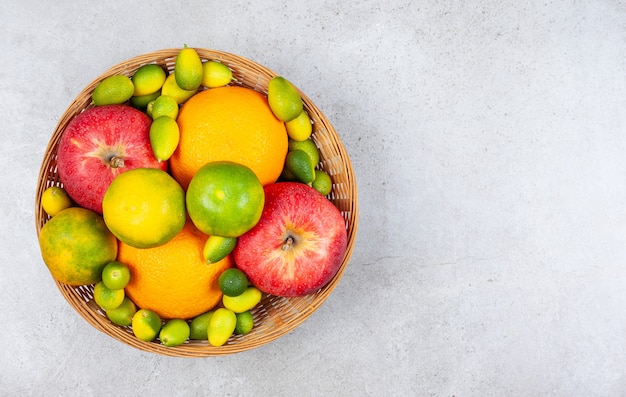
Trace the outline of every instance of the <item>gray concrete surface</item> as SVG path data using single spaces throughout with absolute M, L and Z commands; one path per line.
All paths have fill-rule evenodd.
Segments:
M 106 396 L 136 392 L 141 395 L 312 396 L 324 395 L 367 396 L 626 396 L 626 56 L 626 4 L 621 1 L 396 1 L 312 2 L 120 1 L 86 2 L 25 0 L 0 5 L 0 100 L 2 179 L 0 245 L 0 317 L 0 388 L 3 396 Z M 139 54 L 185 44 L 237 53 L 274 69 L 296 83 L 323 110 L 338 131 L 351 156 L 359 187 L 360 228 L 353 258 L 339 286 L 322 307 L 302 325 L 279 340 L 249 352 L 221 358 L 178 359 L 142 352 L 113 340 L 90 326 L 69 307 L 53 283 L 39 255 L 33 214 L 36 180 L 44 150 L 58 119 L 80 90 L 108 67 Z

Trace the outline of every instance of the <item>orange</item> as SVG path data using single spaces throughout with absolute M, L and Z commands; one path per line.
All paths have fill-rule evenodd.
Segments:
M 169 319 L 174 318 L 189 319 L 207 311 L 219 303 L 222 297 L 218 282 L 219 277 L 224 270 L 233 266 L 233 261 L 230 255 L 217 263 L 207 264 L 203 257 L 203 249 L 208 236 L 201 232 L 188 220 L 182 230 L 171 240 L 165 244 L 157 247 L 141 249 L 120 242 L 117 261 L 127 265 L 131 272 L 131 279 L 125 289 L 126 293 L 139 308 L 152 310 L 161 317 Z
M 206 163 L 213 161 L 230 161 L 245 165 L 253 171 L 264 186 L 277 180 L 283 168 L 288 144 L 285 125 L 273 115 L 265 95 L 251 89 L 235 86 L 226 86 L 202 91 L 196 94 L 181 107 L 177 120 L 180 131 L 180 139 L 178 147 L 169 161 L 171 173 L 185 190 L 195 172 Z
M 53 277 L 63 283 L 76 286 L 96 283 L 100 281 L 103 268 L 109 262 L 115 260 L 118 250 L 118 243 L 116 238 L 107 228 L 101 216 L 93 211 L 79 207 L 70 207 L 58 213 L 43 226 L 38 237 L 42 257 Z

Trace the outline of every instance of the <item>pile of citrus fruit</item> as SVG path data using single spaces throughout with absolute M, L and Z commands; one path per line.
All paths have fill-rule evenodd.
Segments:
M 132 167 L 133 159 L 103 145 L 87 153 L 71 154 L 81 148 L 58 148 L 66 155 L 83 159 L 98 156 L 107 160 L 106 171 L 121 167 L 110 180 L 72 180 L 70 169 L 61 186 L 51 186 L 42 194 L 41 205 L 49 217 L 38 235 L 42 256 L 52 275 L 59 282 L 74 286 L 93 285 L 93 298 L 113 324 L 130 328 L 137 338 L 144 341 L 158 341 L 166 346 L 176 346 L 194 339 L 208 340 L 212 346 L 222 346 L 234 334 L 245 335 L 254 328 L 252 309 L 261 302 L 262 294 L 236 266 L 232 253 L 238 238 L 259 223 L 264 206 L 264 187 L 279 181 L 295 181 L 312 187 L 325 196 L 332 192 L 331 176 L 319 167 L 320 155 L 311 137 L 312 124 L 297 90 L 286 78 L 277 75 L 269 82 L 267 94 L 237 85 L 230 67 L 218 61 L 200 58 L 195 50 L 186 46 L 179 51 L 172 73 L 155 63 L 141 65 L 131 77 L 116 75 L 105 78 L 93 90 L 91 108 L 113 113 L 120 107 L 137 110 L 150 119 L 146 140 L 149 153 L 140 156 L 153 156 L 157 165 Z M 104 194 L 93 210 L 82 204 L 80 194 L 69 194 L 69 188 L 89 190 L 100 183 Z M 128 150 L 142 143 L 126 145 Z

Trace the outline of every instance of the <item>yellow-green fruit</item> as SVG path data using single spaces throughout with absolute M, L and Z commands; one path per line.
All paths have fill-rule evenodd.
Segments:
M 117 261 L 112 261 L 107 264 L 104 268 L 102 272 L 102 281 L 106 287 L 113 290 L 125 288 L 129 282 L 131 277 L 130 270 L 127 265 L 124 264 Z
M 190 329 L 189 325 L 185 320 L 179 319 L 169 319 L 161 329 L 159 334 L 159 338 L 162 344 L 168 347 L 172 347 L 180 345 L 184 343 L 189 337 L 190 333 Z
M 304 109 L 296 118 L 292 120 L 285 123 L 286 128 L 288 135 L 292 140 L 299 141 L 303 141 L 307 139 L 311 136 L 312 132 L 312 124 L 307 112 Z
M 188 91 L 197 90 L 201 84 L 203 76 L 203 67 L 202 62 L 196 50 L 185 45 L 183 49 L 179 51 L 175 63 L 174 71 L 177 85 L 182 89 Z
M 193 318 L 190 323 L 190 334 L 189 338 L 196 340 L 208 340 L 208 328 L 210 320 L 213 314 L 213 311 L 209 311 Z
M 308 154 L 302 150 L 298 149 L 288 152 L 285 162 L 285 168 L 295 177 L 297 181 L 307 184 L 311 184 L 315 178 L 315 170 Z
M 254 325 L 253 317 L 250 311 L 244 311 L 246 312 L 236 314 L 237 321 L 234 333 L 240 335 L 245 335 L 249 333 L 252 329 Z
M 180 137 L 180 131 L 177 122 L 173 119 L 167 116 L 160 116 L 153 121 L 150 128 L 150 141 L 152 149 L 156 159 L 159 161 L 167 161 L 175 151 L 179 143 Z
M 170 96 L 166 95 L 161 95 L 155 99 L 155 100 L 150 106 L 150 116 L 155 119 L 161 116 L 167 116 L 175 120 L 178 116 L 179 108 L 178 104 L 174 98 Z
M 134 86 L 134 96 L 142 96 L 155 93 L 160 90 L 166 78 L 166 74 L 161 66 L 154 64 L 147 64 L 142 66 L 133 74 L 132 79 Z
M 281 121 L 286 122 L 293 120 L 301 114 L 303 110 L 303 105 L 301 97 L 297 89 L 286 79 L 280 76 L 276 76 L 269 81 L 268 88 L 268 102 L 271 109 L 275 116 Z
M 312 187 L 325 196 L 331 193 L 332 189 L 332 181 L 329 175 L 325 171 L 321 170 L 315 170 L 315 178 L 312 184 Z
M 72 206 L 71 200 L 66 192 L 62 187 L 56 186 L 51 186 L 46 189 L 43 193 L 41 199 L 41 203 L 42 207 L 46 213 L 52 217 L 54 216 L 63 210 Z
M 160 317 L 154 311 L 147 309 L 139 309 L 133 316 L 131 324 L 134 335 L 139 339 L 143 341 L 151 341 L 155 339 L 159 333 L 162 325 Z
M 217 308 L 214 312 L 210 319 L 208 329 L 208 341 L 213 346 L 223 346 L 233 334 L 237 322 L 236 315 L 233 311 L 226 308 Z
M 92 94 L 93 103 L 98 106 L 117 104 L 121 104 L 129 100 L 133 96 L 134 90 L 134 85 L 129 77 L 122 75 L 114 75 L 106 78 L 97 85 Z
M 161 95 L 161 91 L 159 90 L 154 93 L 140 96 L 131 96 L 130 101 L 131 106 L 141 110 L 146 110 L 149 103 L 153 101 Z
M 237 237 L 229 237 L 215 236 L 213 235 L 208 238 L 203 250 L 204 257 L 208 264 L 215 263 L 223 259 L 232 252 L 235 246 L 237 241 Z
M 114 290 L 110 289 L 101 281 L 95 285 L 93 293 L 95 302 L 101 307 L 106 310 L 112 309 L 116 308 L 120 306 L 124 299 L 125 295 L 124 289 L 118 289 Z
M 231 310 L 236 313 L 241 313 L 250 310 L 256 306 L 260 301 L 262 297 L 262 292 L 253 286 L 249 286 L 242 294 L 233 297 L 225 295 L 223 296 L 222 301 L 224 307 Z
M 96 283 L 100 281 L 103 268 L 108 263 L 116 259 L 118 246 L 116 237 L 108 230 L 102 217 L 93 211 L 79 207 L 70 207 L 58 213 L 45 224 L 40 231 L 39 242 L 42 257 L 54 278 L 63 283 L 76 286 Z
M 304 151 L 309 155 L 313 168 L 316 167 L 320 160 L 320 156 L 319 151 L 312 139 L 308 139 L 301 141 L 297 141 L 289 138 L 288 143 L 288 150 L 293 151 L 298 149 Z
M 197 91 L 197 89 L 191 90 L 185 90 L 178 86 L 176 82 L 175 73 L 171 73 L 167 78 L 161 90 L 161 94 L 173 97 L 179 105 L 185 102 L 194 95 Z
M 222 63 L 215 61 L 208 61 L 203 64 L 203 72 L 202 85 L 209 88 L 215 88 L 227 85 L 232 81 L 232 70 Z
M 137 310 L 136 306 L 128 297 L 124 297 L 124 299 L 118 307 L 111 309 L 106 310 L 106 315 L 112 323 L 121 326 L 128 326 L 132 324 L 132 319 Z

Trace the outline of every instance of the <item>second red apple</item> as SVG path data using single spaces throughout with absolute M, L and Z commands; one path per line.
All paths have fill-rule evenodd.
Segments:
M 313 292 L 327 284 L 339 270 L 347 248 L 347 232 L 344 219 L 339 210 L 325 197 L 308 185 L 294 182 L 282 182 L 265 186 L 265 205 L 259 222 L 250 231 L 239 237 L 234 253 L 234 258 L 237 265 L 248 277 L 251 283 L 265 293 L 289 297 L 306 295 Z

